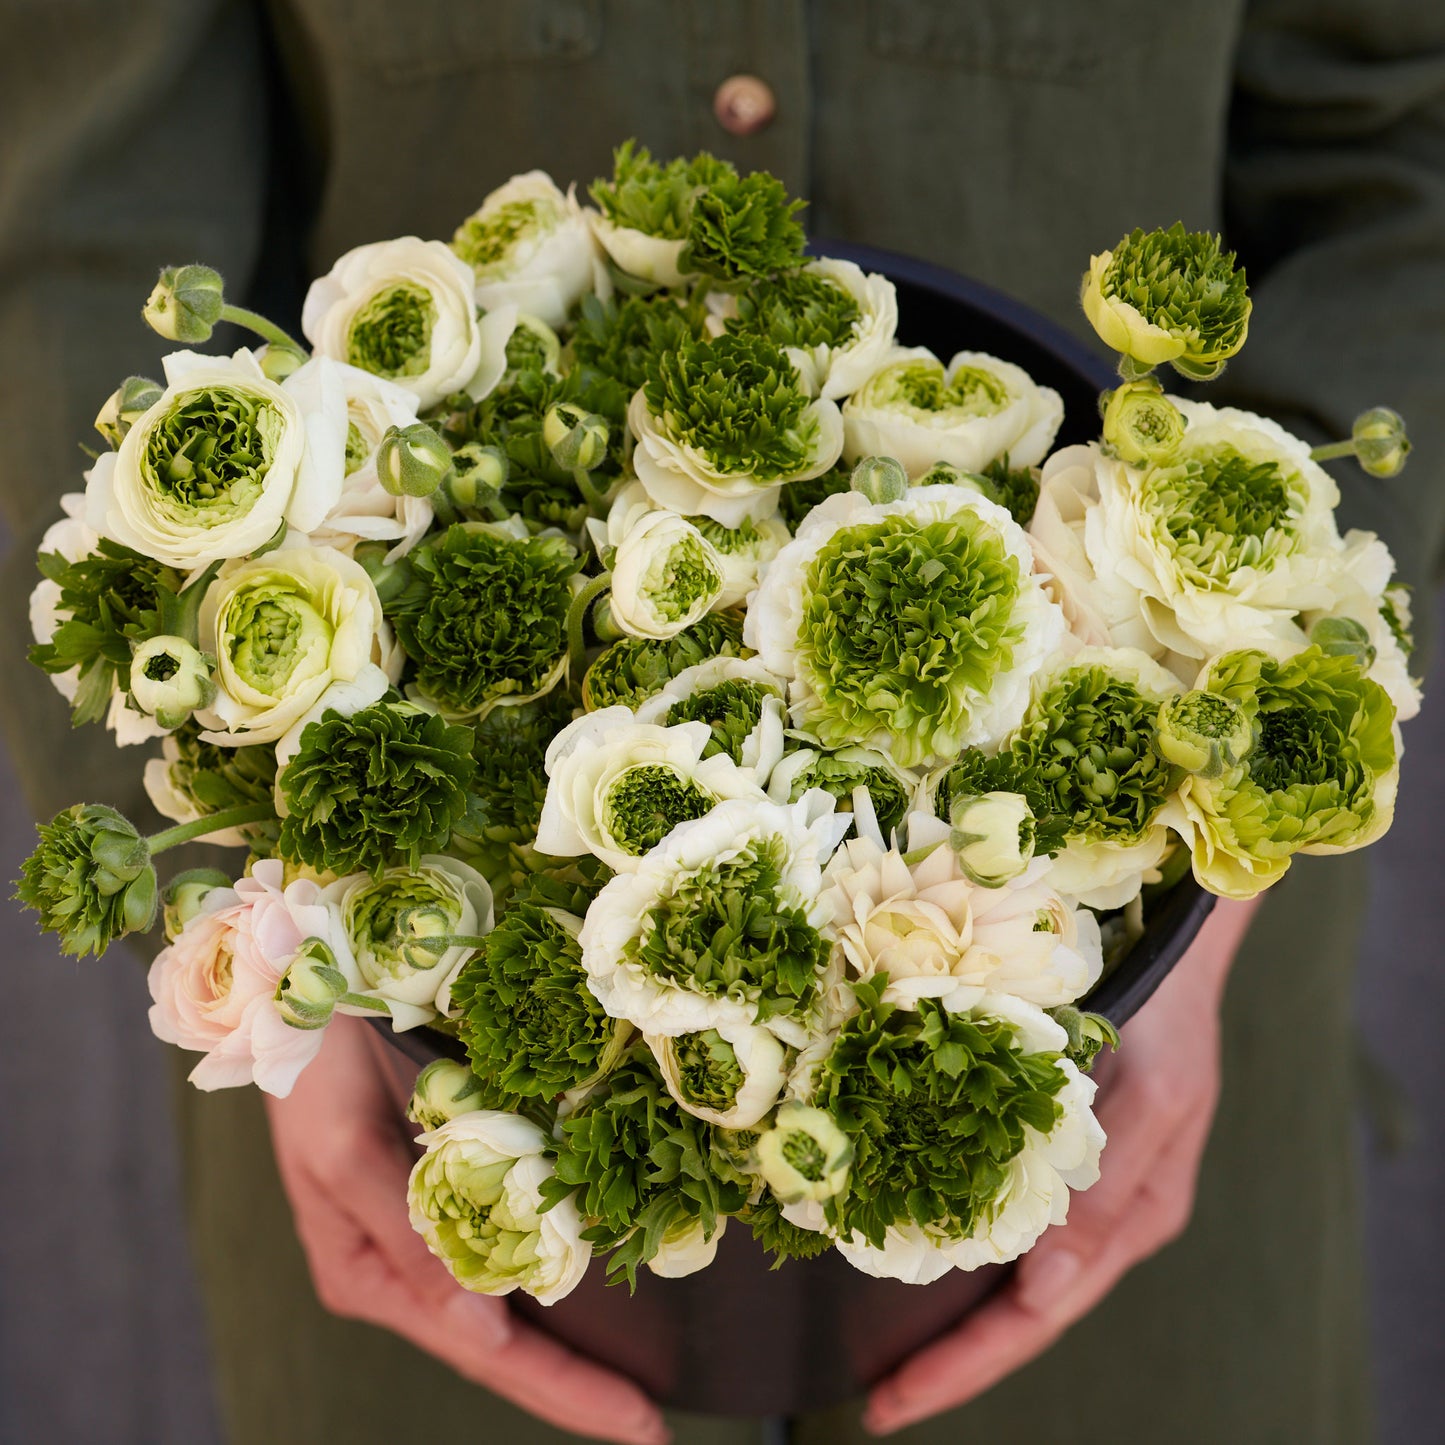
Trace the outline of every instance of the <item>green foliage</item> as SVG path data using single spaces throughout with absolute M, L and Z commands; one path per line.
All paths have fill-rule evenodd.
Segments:
M 839 347 L 853 340 L 861 312 L 855 298 L 840 284 L 814 272 L 802 270 L 756 281 L 738 296 L 738 315 L 726 323 L 729 331 L 760 336 L 781 347 L 815 348 L 820 346 Z
M 583 702 L 589 712 L 618 703 L 634 708 L 642 701 L 661 691 L 668 681 L 687 668 L 716 656 L 748 657 L 752 655 L 742 644 L 742 616 L 735 611 L 706 613 L 698 622 L 669 639 L 623 638 L 609 645 L 590 666 L 583 681 Z
M 689 721 L 700 721 L 709 725 L 712 735 L 703 752 L 703 759 L 725 751 L 740 766 L 744 744 L 762 719 L 766 698 L 779 696 L 776 691 L 760 683 L 747 679 L 726 679 L 711 687 L 699 690 L 673 704 L 668 711 L 665 725 L 674 726 Z
M 415 665 L 417 684 L 426 697 L 455 716 L 476 715 L 505 697 L 525 698 L 545 690 L 567 648 L 566 621 L 571 598 L 570 581 L 580 565 L 575 550 L 559 537 L 518 538 L 485 524 L 458 524 L 409 553 L 412 582 L 391 605 L 390 613 L 403 646 Z
M 199 725 L 189 720 L 170 735 L 179 755 L 166 766 L 170 785 L 190 802 L 199 816 L 207 816 L 244 805 L 273 801 L 277 762 L 273 745 L 261 745 L 221 748 L 201 740 Z M 279 824 L 273 821 L 245 825 L 243 830 L 253 851 L 264 857 L 272 853 L 279 834 Z
M 1032 519 L 1038 500 L 1040 487 L 1038 470 L 1034 468 L 1009 468 L 1007 455 L 995 460 L 983 469 L 982 475 L 991 487 L 991 499 L 1006 507 L 1020 526 L 1027 527 Z
M 883 1002 L 884 977 L 857 986 L 860 1008 L 844 1025 L 820 1072 L 816 1106 L 827 1109 L 853 1142 L 855 1154 L 846 1189 L 825 1204 L 828 1221 L 844 1236 L 857 1234 L 881 1248 L 887 1227 L 912 1223 L 961 1239 L 985 1222 L 1007 1178 L 1007 1166 L 1025 1145 L 1028 1126 L 1047 1135 L 1062 1115 L 1055 1097 L 1066 1081 L 1055 1053 L 1023 1053 L 1012 1026 L 1003 1020 L 948 1013 L 936 1000 L 921 999 L 916 1013 Z
M 795 215 L 806 203 L 790 198 L 782 182 L 767 172 L 755 172 L 744 176 L 722 173 L 694 197 L 686 241 L 680 259 L 681 269 L 711 278 L 724 287 L 739 287 L 751 281 L 794 269 L 802 264 L 806 237 Z
M 299 751 L 280 775 L 280 786 L 289 811 L 281 822 L 280 851 L 284 857 L 339 876 L 365 870 L 378 877 L 388 865 L 403 864 L 415 870 L 423 854 L 444 851 L 453 828 L 467 811 L 467 790 L 476 768 L 471 755 L 473 731 L 409 704 L 380 702 L 345 718 L 330 710 L 303 730 Z
M 795 532 L 810 511 L 829 496 L 850 490 L 851 468 L 840 464 L 817 477 L 788 483 L 781 488 L 779 506 L 780 514 L 790 530 Z
M 694 197 L 700 189 L 735 172 L 733 166 L 703 151 L 691 159 L 677 158 L 667 162 L 654 162 L 649 149 L 629 139 L 614 151 L 613 178 L 595 180 L 588 191 L 606 219 L 613 224 L 659 238 L 673 240 L 684 239 L 688 234 Z
M 649 296 L 632 296 L 604 302 L 594 295 L 583 297 L 578 325 L 572 339 L 572 349 L 577 362 L 617 381 L 630 397 L 644 382 L 657 357 L 705 337 L 703 308 L 694 300 L 682 301 L 669 292 Z
M 23 864 L 15 898 L 39 914 L 42 930 L 60 935 L 62 951 L 77 956 L 102 954 L 115 938 L 151 927 L 157 909 L 158 883 L 146 841 L 122 814 L 104 805 L 77 804 L 38 826 L 39 844 Z
M 750 1228 L 754 1237 L 772 1257 L 771 1268 L 778 1269 L 789 1259 L 805 1259 L 818 1257 L 830 1247 L 832 1242 L 829 1236 L 821 1232 L 804 1229 L 783 1218 L 781 1205 L 771 1194 L 765 1192 L 761 1199 L 743 1210 L 742 1219 Z

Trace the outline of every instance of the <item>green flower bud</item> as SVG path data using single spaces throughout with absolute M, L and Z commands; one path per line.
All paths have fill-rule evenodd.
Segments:
M 94 427 L 113 449 L 118 449 L 133 424 L 161 398 L 163 391 L 159 384 L 145 377 L 132 376 L 127 378 L 107 400 L 95 418 Z
M 606 459 L 610 437 L 610 426 L 604 417 L 567 403 L 556 403 L 547 410 L 543 424 L 543 438 L 558 466 L 568 471 L 592 471 Z
M 212 676 L 212 660 L 184 639 L 176 636 L 160 636 L 148 640 L 135 648 L 130 671 L 130 693 L 140 710 L 154 716 L 162 727 L 172 729 L 179 726 L 197 709 L 207 707 L 214 700 L 217 688 Z
M 1181 440 L 1187 423 L 1182 413 L 1165 397 L 1159 384 L 1151 379 L 1126 383 L 1106 395 L 1103 412 L 1103 443 L 1106 452 L 1126 464 L 1140 466 L 1162 461 L 1174 452 Z
M 442 484 L 441 491 L 454 507 L 463 511 L 487 510 L 498 498 L 508 479 L 510 466 L 507 456 L 499 447 L 470 442 L 457 449 L 452 458 L 452 469 Z
M 1251 723 L 1244 710 L 1231 700 L 1217 693 L 1196 690 L 1162 704 L 1159 712 L 1157 745 L 1160 753 L 1172 764 L 1208 779 L 1218 778 L 1227 770 L 1237 766 L 1250 750 L 1253 740 Z
M 1367 672 L 1376 660 L 1376 650 L 1364 625 L 1355 619 L 1344 617 L 1329 617 L 1317 621 L 1309 631 L 1309 641 L 1327 655 L 1352 657 L 1363 672 Z
M 258 359 L 263 373 L 271 380 L 279 384 L 309 360 L 308 354 L 298 346 L 277 342 L 270 342 L 261 352 Z
M 167 941 L 174 942 L 186 925 L 200 913 L 208 895 L 217 888 L 230 887 L 232 880 L 220 870 L 208 868 L 188 869 L 174 876 L 168 883 L 162 893 L 163 925 Z
M 143 317 L 153 330 L 168 340 L 191 344 L 207 341 L 221 317 L 224 302 L 222 277 L 214 270 L 201 264 L 164 268 L 143 309 Z
M 484 1106 L 482 1083 L 465 1064 L 455 1060 L 442 1058 L 430 1063 L 418 1074 L 406 1112 L 406 1118 L 428 1130 L 434 1130 L 456 1117 Z
M 406 589 L 411 577 L 410 569 L 404 557 L 391 563 L 386 559 L 394 544 L 384 541 L 362 541 L 356 545 L 353 555 L 354 559 L 367 572 L 385 609 Z
M 313 1030 L 325 1027 L 332 1017 L 336 1003 L 347 991 L 347 978 L 336 965 L 334 953 L 321 938 L 312 937 L 305 940 L 281 979 L 273 996 L 275 1007 L 285 1023 L 301 1030 Z
M 964 874 L 973 883 L 986 888 L 1000 887 L 1023 872 L 1033 856 L 1036 838 L 1035 818 L 1027 800 L 1019 793 L 996 791 L 977 795 L 959 795 L 950 804 L 950 845 Z
M 1398 413 L 1387 407 L 1374 407 L 1357 417 L 1352 428 L 1352 439 L 1359 464 L 1369 475 L 1380 478 L 1393 477 L 1401 471 L 1411 448 L 1403 419 Z
M 806 1199 L 823 1201 L 843 1192 L 854 1153 L 851 1141 L 827 1111 L 790 1100 L 779 1107 L 772 1127 L 761 1134 L 755 1147 L 759 1171 L 776 1197 L 786 1204 Z
M 393 496 L 428 497 L 434 493 L 452 468 L 452 455 L 445 441 L 434 429 L 421 421 L 402 428 L 389 426 L 377 449 L 376 460 L 378 476 L 384 489 Z
M 902 500 L 908 490 L 908 475 L 902 464 L 892 457 L 872 456 L 862 458 L 853 469 L 850 482 L 850 489 L 862 494 L 875 504 L 885 504 Z
M 1120 1044 L 1120 1035 L 1112 1022 L 1102 1015 L 1083 1011 L 1071 1006 L 1066 1005 L 1047 1010 L 1051 1017 L 1067 1031 L 1068 1039 L 1065 1055 L 1083 1072 L 1089 1073 L 1099 1052 L 1106 1046 L 1117 1050 Z

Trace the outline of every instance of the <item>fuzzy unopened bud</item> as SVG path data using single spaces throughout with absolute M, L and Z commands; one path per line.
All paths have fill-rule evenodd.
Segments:
M 1105 452 L 1130 466 L 1143 466 L 1158 462 L 1171 455 L 1181 443 L 1187 422 L 1183 415 L 1164 394 L 1159 384 L 1150 378 L 1123 384 L 1108 394 L 1104 403 L 1102 433 Z
M 402 428 L 394 426 L 388 428 L 377 449 L 376 462 L 378 477 L 384 489 L 393 496 L 428 497 L 436 491 L 452 468 L 452 455 L 444 439 L 426 423 L 417 422 Z
M 886 456 L 863 457 L 852 470 L 850 489 L 863 495 L 876 505 L 900 501 L 906 496 L 909 486 L 907 472 L 898 460 Z
M 221 317 L 224 301 L 222 276 L 213 269 L 202 265 L 193 264 L 164 268 L 143 309 L 143 317 L 153 330 L 166 339 L 187 344 L 199 343 L 208 340 Z
M 207 868 L 185 870 L 171 878 L 162 892 L 163 926 L 167 940 L 173 943 L 190 921 L 200 914 L 207 897 L 217 888 L 230 887 L 232 880 L 220 870 Z
M 592 471 L 606 460 L 610 438 L 610 425 L 604 417 L 567 403 L 556 403 L 548 409 L 543 421 L 543 437 L 557 465 L 567 471 Z
M 132 376 L 126 379 L 107 400 L 95 418 L 94 427 L 113 449 L 118 449 L 133 424 L 162 397 L 163 391 L 159 384 L 146 377 Z
M 1398 413 L 1387 407 L 1374 407 L 1357 417 L 1352 428 L 1352 439 L 1359 464 L 1370 476 L 1388 478 L 1397 475 L 1403 468 L 1411 448 L 1403 418 Z
M 258 360 L 263 372 L 270 380 L 279 384 L 296 371 L 310 359 L 307 353 L 299 347 L 279 342 L 269 342 L 259 353 Z
M 331 1019 L 337 1002 L 347 990 L 347 980 L 336 964 L 335 955 L 321 938 L 312 937 L 305 940 L 277 986 L 273 1002 L 283 1021 L 293 1027 L 304 1030 L 323 1028 Z
M 428 1130 L 438 1129 L 449 1120 L 482 1107 L 482 1084 L 465 1064 L 451 1059 L 439 1059 L 427 1065 L 418 1075 L 405 1113 L 408 1119 Z
M 455 508 L 464 511 L 486 510 L 497 499 L 509 476 L 509 460 L 500 448 L 473 442 L 462 445 L 453 455 L 451 471 L 444 481 L 442 490 Z

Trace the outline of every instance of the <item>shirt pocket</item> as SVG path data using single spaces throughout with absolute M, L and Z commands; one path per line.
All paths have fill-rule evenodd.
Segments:
M 564 64 L 587 59 L 600 49 L 603 37 L 600 0 L 409 0 L 294 0 L 318 46 L 394 84 L 408 84 L 491 66 Z
M 1086 84 L 1109 70 L 1111 61 L 1145 47 L 1162 17 L 1156 0 L 869 0 L 868 46 L 881 59 L 1068 84 Z

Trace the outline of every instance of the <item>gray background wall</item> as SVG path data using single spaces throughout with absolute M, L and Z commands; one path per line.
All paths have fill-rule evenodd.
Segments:
M 144 978 L 138 968 L 84 966 L 60 956 L 9 903 L 0 1026 L 0 1439 L 3 1445 L 215 1445 L 220 1439 L 207 1371 L 206 1350 L 177 1197 L 177 1175 L 163 1047 L 148 1034 Z M 1358 976 L 1359 1010 L 1375 1083 L 1367 1092 L 1382 1105 L 1358 1126 L 1366 1169 L 1375 1356 L 1383 1445 L 1431 1445 L 1440 1438 L 1437 1390 L 1445 1371 L 1445 1255 L 1439 1222 L 1445 1215 L 1445 901 L 1439 819 L 1445 815 L 1445 700 L 1408 726 L 1405 780 L 1396 828 L 1374 851 L 1374 920 Z M 0 878 L 14 879 L 33 829 L 0 757 Z

